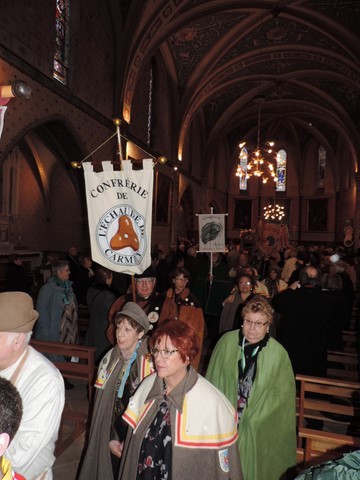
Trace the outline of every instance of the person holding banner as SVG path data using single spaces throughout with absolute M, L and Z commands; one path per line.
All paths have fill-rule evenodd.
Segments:
M 144 310 L 148 317 L 150 322 L 154 325 L 160 320 L 175 318 L 177 317 L 177 310 L 175 305 L 172 305 L 169 311 L 167 308 L 166 317 L 162 311 L 163 304 L 165 299 L 165 295 L 160 295 L 155 291 L 156 279 L 156 271 L 151 265 L 143 273 L 134 275 L 135 291 L 135 303 Z M 115 314 L 120 311 L 126 303 L 133 300 L 133 293 L 128 293 L 115 300 L 109 311 L 108 320 L 109 318 L 109 325 L 107 329 L 107 338 L 113 345 L 115 341 L 115 327 L 113 322 Z
M 117 477 L 119 462 L 119 454 L 120 442 L 124 441 L 128 425 L 122 421 L 122 415 L 127 406 L 129 399 L 145 376 L 153 372 L 152 360 L 148 352 L 146 333 L 150 330 L 150 324 L 146 314 L 139 306 L 132 302 L 128 302 L 115 318 L 117 344 L 104 356 L 100 363 L 95 384 L 96 392 L 88 443 L 77 480 L 109 480 Z
M 218 339 L 219 325 L 222 308 L 222 302 L 227 298 L 231 291 L 233 283 L 229 275 L 229 268 L 227 264 L 222 261 L 222 254 L 219 252 L 212 252 L 212 271 L 210 268 L 210 262 L 206 261 L 202 263 L 201 270 L 193 285 L 192 291 L 199 300 L 204 312 L 209 337 L 213 347 Z

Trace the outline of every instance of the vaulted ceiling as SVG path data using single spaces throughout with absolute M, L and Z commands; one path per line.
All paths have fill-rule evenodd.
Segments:
M 184 140 L 192 121 L 199 115 L 204 119 L 208 149 L 226 138 L 234 148 L 239 139 L 255 139 L 257 131 L 258 104 L 254 99 L 263 97 L 261 108 L 261 129 L 274 138 L 290 138 L 300 149 L 312 137 L 326 146 L 330 154 L 334 156 L 339 145 L 348 145 L 356 170 L 360 155 L 359 127 L 360 123 L 360 0 L 313 0 L 245 1 L 199 0 L 145 1 L 128 1 L 127 33 L 132 42 L 127 47 L 127 56 L 124 62 L 126 76 L 123 80 L 123 115 L 126 121 L 131 121 L 131 105 L 137 82 L 141 76 L 142 67 L 158 51 L 162 53 L 177 93 L 177 117 L 174 124 L 178 132 L 178 151 L 181 155 Z

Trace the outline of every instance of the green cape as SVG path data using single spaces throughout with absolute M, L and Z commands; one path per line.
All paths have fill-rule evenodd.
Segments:
M 238 445 L 243 472 L 244 480 L 279 480 L 285 471 L 296 464 L 296 396 L 294 375 L 288 355 L 284 348 L 275 340 L 270 338 L 267 344 L 259 353 L 257 363 L 257 372 L 247 405 L 243 413 L 238 429 L 239 434 Z M 210 360 L 206 378 L 226 395 L 235 408 L 237 407 L 238 362 L 241 354 L 241 347 L 239 343 L 239 330 L 225 333 L 216 346 Z

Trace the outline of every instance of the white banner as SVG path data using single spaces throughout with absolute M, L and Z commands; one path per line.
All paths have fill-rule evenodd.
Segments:
M 225 216 L 228 214 L 198 214 L 199 222 L 199 252 L 225 252 Z
M 2 134 L 4 122 L 4 118 L 7 108 L 6 106 L 0 106 L 0 140 Z
M 113 166 L 109 161 L 102 163 L 103 171 L 98 173 L 94 172 L 91 163 L 83 163 L 85 181 L 92 259 L 103 266 L 114 271 L 132 275 L 142 273 L 151 263 L 151 237 L 153 186 L 153 159 L 143 159 L 143 170 L 132 170 L 132 164 L 130 160 L 122 161 L 122 171 L 114 171 Z

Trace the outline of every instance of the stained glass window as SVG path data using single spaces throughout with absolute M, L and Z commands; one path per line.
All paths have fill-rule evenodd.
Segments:
M 325 148 L 321 145 L 318 150 L 318 188 L 323 188 L 324 186 L 325 179 L 326 163 L 326 152 Z
M 54 56 L 53 77 L 65 85 L 67 84 L 68 70 L 69 34 L 69 0 L 56 0 L 55 25 L 55 51 Z
M 239 160 L 239 167 L 241 168 L 237 169 L 242 172 L 239 176 L 239 189 L 242 190 L 247 190 L 247 176 L 246 176 L 248 160 L 248 150 L 244 147 L 240 149 Z
M 276 191 L 282 192 L 281 191 L 286 191 L 286 176 L 287 158 L 287 154 L 285 150 L 284 149 L 280 149 L 277 153 L 276 160 L 276 175 L 277 179 L 276 186 Z

